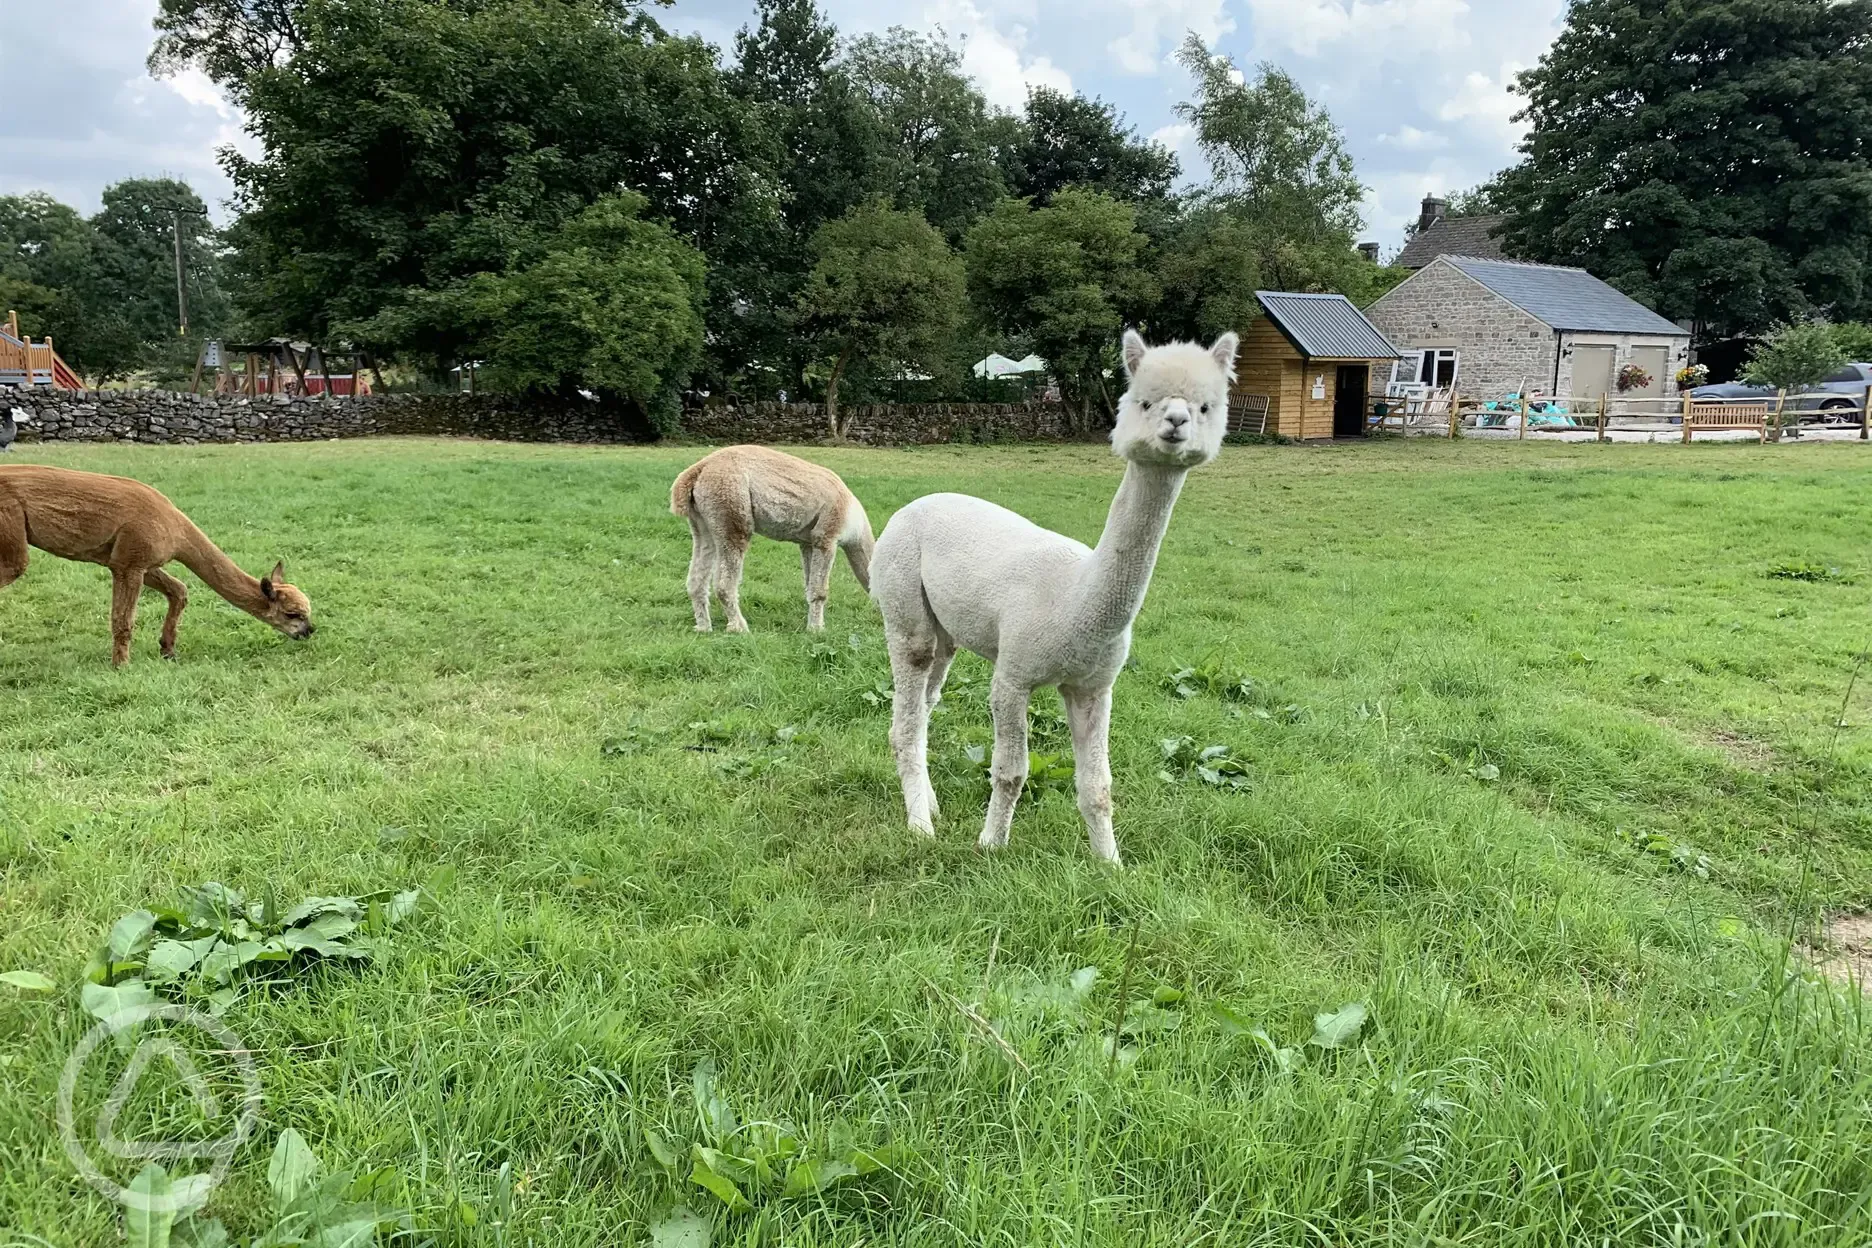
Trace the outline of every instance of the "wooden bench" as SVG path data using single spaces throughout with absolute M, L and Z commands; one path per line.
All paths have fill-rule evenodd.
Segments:
M 1764 401 L 1733 402 L 1713 401 L 1693 401 L 1686 397 L 1682 421 L 1683 441 L 1689 445 L 1695 431 L 1734 430 L 1756 430 L 1760 440 L 1765 443 L 1769 423 L 1774 413 L 1775 404 Z

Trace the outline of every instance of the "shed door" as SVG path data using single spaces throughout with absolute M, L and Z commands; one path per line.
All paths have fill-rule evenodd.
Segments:
M 1576 346 L 1573 350 L 1573 378 L 1570 398 L 1594 404 L 1602 397 L 1612 393 L 1614 386 L 1613 371 L 1616 349 L 1610 346 Z
M 1630 361 L 1642 368 L 1651 378 L 1650 386 L 1626 392 L 1626 397 L 1655 399 L 1663 397 L 1670 349 L 1661 346 L 1651 347 L 1633 347 Z

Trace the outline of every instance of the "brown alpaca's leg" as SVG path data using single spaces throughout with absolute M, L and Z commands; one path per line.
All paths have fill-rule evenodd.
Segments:
M 113 568 L 113 602 L 111 620 L 113 644 L 113 665 L 120 667 L 128 663 L 139 596 L 143 582 L 142 574 L 135 570 Z
M 161 657 L 173 661 L 175 657 L 178 624 L 188 603 L 188 591 L 181 581 L 161 569 L 153 569 L 144 576 L 145 586 L 162 594 L 168 600 L 168 611 L 162 627 L 160 646 Z
M 0 587 L 6 586 L 23 574 L 28 564 L 29 552 L 23 511 L 16 505 L 0 508 Z

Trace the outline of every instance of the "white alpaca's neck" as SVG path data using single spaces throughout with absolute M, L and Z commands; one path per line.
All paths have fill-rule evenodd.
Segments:
M 1073 617 L 1073 636 L 1115 637 L 1131 625 L 1140 611 L 1169 520 L 1187 474 L 1187 469 L 1138 464 L 1130 461 L 1113 503 L 1100 541 L 1082 568 Z

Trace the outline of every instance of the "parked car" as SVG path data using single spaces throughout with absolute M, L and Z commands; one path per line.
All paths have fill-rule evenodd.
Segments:
M 1837 419 L 1832 413 L 1858 408 L 1865 399 L 1868 387 L 1872 385 L 1872 363 L 1852 363 L 1843 367 L 1805 395 L 1790 402 L 1790 410 L 1800 413 L 1800 418 L 1807 422 Z M 1745 401 L 1750 399 L 1772 402 L 1776 393 L 1773 388 L 1736 382 L 1700 386 L 1689 392 L 1695 400 Z

